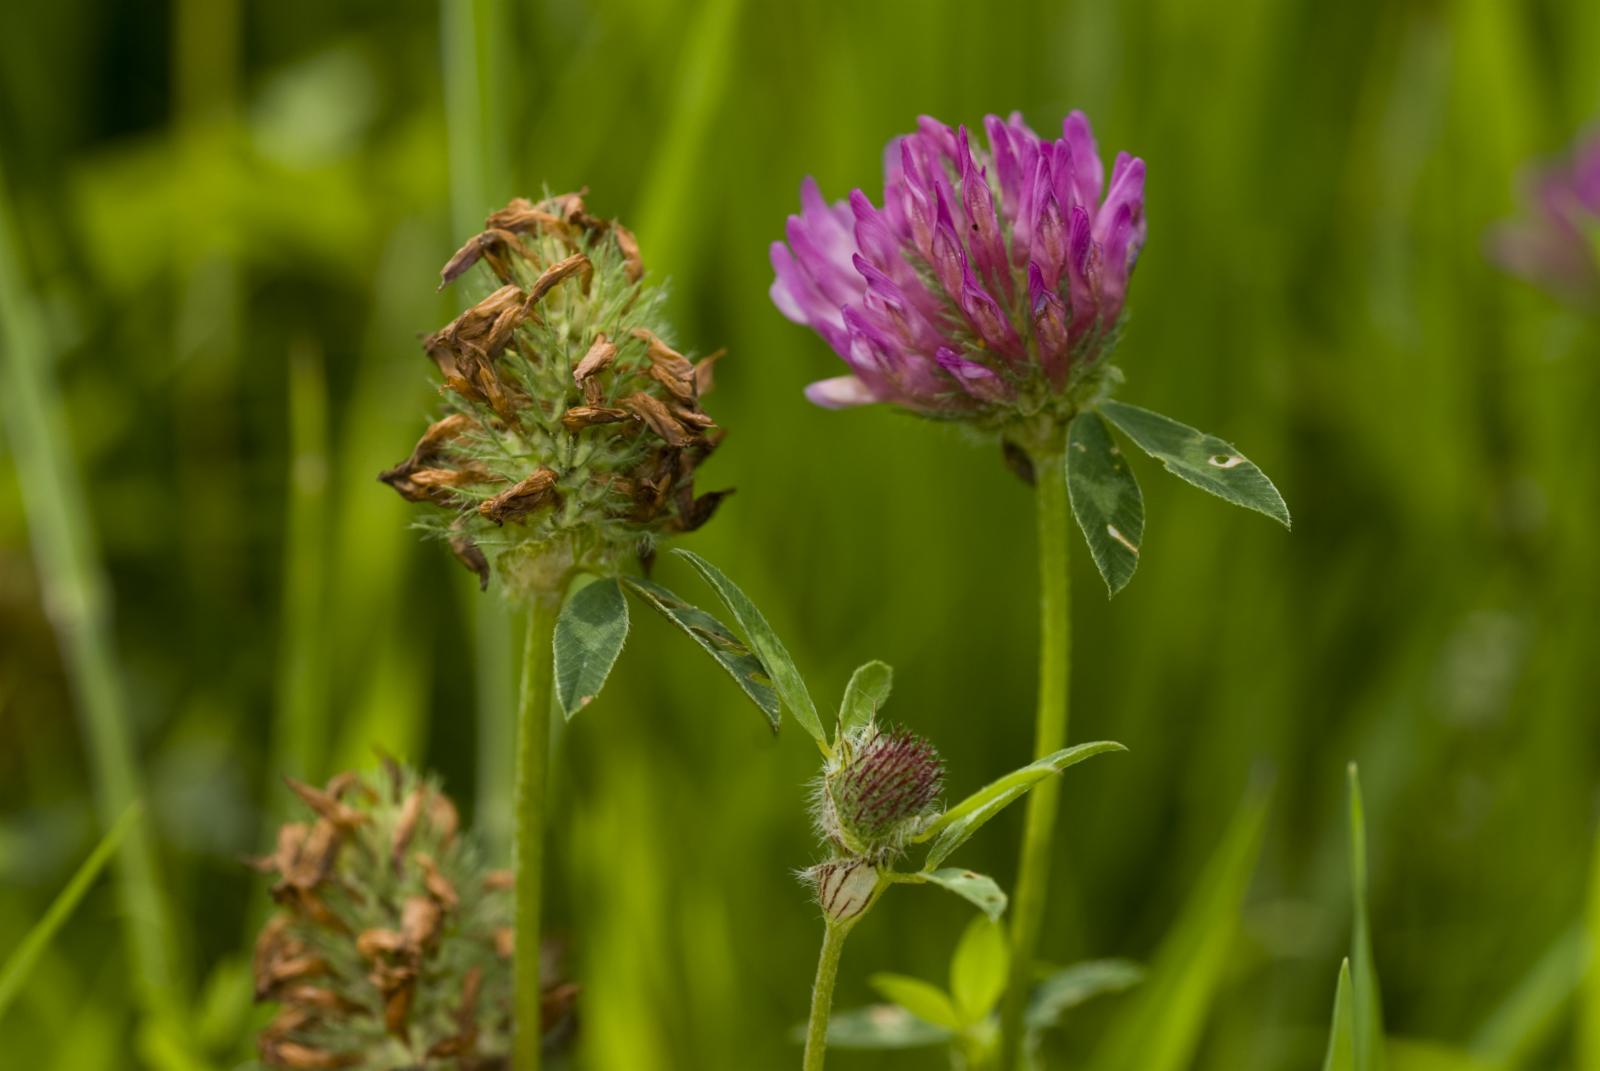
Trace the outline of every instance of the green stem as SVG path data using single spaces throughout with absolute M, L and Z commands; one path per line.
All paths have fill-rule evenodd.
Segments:
M 827 1030 L 832 1006 L 835 983 L 845 939 L 851 928 L 851 922 L 836 922 L 830 919 L 826 924 L 825 934 L 819 957 L 806 1036 L 802 1071 L 820 1071 L 824 1066 Z
M 1040 606 L 1040 667 L 1034 750 L 1035 759 L 1045 756 L 1065 746 L 1070 712 L 1070 524 L 1064 452 L 1058 443 L 1053 450 L 1035 455 Z M 1058 779 L 1048 777 L 1033 790 L 1028 800 L 1017 882 L 1012 905 L 1012 956 L 1009 982 L 1002 1007 L 1000 1067 L 1018 1067 L 1022 1048 L 1024 1019 L 1047 893 L 1059 788 Z
M 514 1003 L 515 1071 L 539 1071 L 542 1039 L 542 990 L 540 974 L 543 843 L 548 769 L 553 672 L 552 641 L 559 610 L 561 592 L 536 593 L 529 602 L 517 722 L 514 857 L 515 886 Z

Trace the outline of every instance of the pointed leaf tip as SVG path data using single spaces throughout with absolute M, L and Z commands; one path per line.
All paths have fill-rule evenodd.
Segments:
M 686 602 L 669 590 L 648 580 L 630 577 L 625 580 L 627 587 L 691 638 L 729 674 L 748 698 L 762 711 L 772 732 L 776 734 L 781 726 L 781 709 L 778 697 L 760 660 L 714 616 Z
M 764 617 L 745 593 L 710 562 L 691 551 L 679 548 L 672 552 L 689 563 L 718 595 L 747 639 L 750 649 L 763 666 L 774 690 L 782 703 L 826 752 L 828 746 L 827 736 L 802 676 L 786 649 Z
M 1104 401 L 1097 410 L 1149 455 L 1161 461 L 1166 469 L 1187 482 L 1225 500 L 1271 517 L 1287 529 L 1292 526 L 1290 513 L 1280 493 L 1267 476 L 1229 443 L 1152 411 L 1124 403 Z

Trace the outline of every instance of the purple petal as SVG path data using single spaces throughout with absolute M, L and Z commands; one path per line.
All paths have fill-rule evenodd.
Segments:
M 875 403 L 879 400 L 861 379 L 853 375 L 847 375 L 817 381 L 807 385 L 804 392 L 807 399 L 814 404 L 827 409 L 839 409 Z
M 971 154 L 967 131 L 963 125 L 958 136 L 960 176 L 963 204 L 970 231 L 970 245 L 978 272 L 998 291 L 1010 293 L 1011 281 L 992 194 L 985 172 L 979 169 Z
M 775 276 L 770 292 L 773 300 L 783 314 L 794 322 L 814 326 L 818 321 L 842 323 L 837 306 L 829 302 L 802 269 L 784 242 L 773 242 L 770 248 L 770 257 Z
M 964 275 L 960 298 L 960 305 L 969 322 L 985 344 L 996 351 L 1013 358 L 1021 357 L 1023 353 L 1020 337 L 999 304 L 980 284 L 969 268 Z
M 1052 384 L 1059 388 L 1065 384 L 1070 351 L 1069 312 L 1056 289 L 1047 283 L 1037 265 L 1030 265 L 1029 272 L 1030 305 L 1034 336 L 1039 346 L 1041 364 Z
M 1090 125 L 1083 113 L 1075 110 L 1063 121 L 1063 139 L 1070 150 L 1076 187 L 1083 202 L 1091 206 L 1099 203 L 1103 186 L 1104 173 Z
M 977 362 L 962 357 L 949 347 L 940 347 L 935 356 L 937 363 L 970 395 L 978 400 L 994 404 L 1004 404 L 1014 400 L 1015 392 L 1008 382 L 994 371 Z

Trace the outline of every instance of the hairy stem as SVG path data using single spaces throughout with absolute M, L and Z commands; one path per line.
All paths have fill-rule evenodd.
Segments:
M 514 956 L 515 1070 L 538 1071 L 542 1039 L 541 1016 L 540 939 L 543 851 L 553 671 L 552 640 L 560 605 L 560 591 L 535 594 L 530 600 L 523 658 L 520 698 L 518 707 L 515 794 L 515 935 Z
M 806 1036 L 802 1071 L 820 1071 L 824 1066 L 827 1031 L 837 973 L 845 939 L 851 927 L 850 922 L 839 922 L 829 919 L 826 923 L 825 934 L 819 957 Z
M 1040 607 L 1040 648 L 1038 702 L 1035 727 L 1034 757 L 1041 758 L 1061 748 L 1066 743 L 1070 708 L 1070 584 L 1069 563 L 1070 527 L 1064 452 L 1058 443 L 1053 449 L 1035 455 Z M 1000 1066 L 1008 1069 L 1018 1066 L 1022 1049 L 1024 1018 L 1048 887 L 1059 787 L 1057 779 L 1048 777 L 1034 788 L 1028 799 L 1016 889 L 1012 905 L 1012 956 L 1009 981 L 1002 1007 Z

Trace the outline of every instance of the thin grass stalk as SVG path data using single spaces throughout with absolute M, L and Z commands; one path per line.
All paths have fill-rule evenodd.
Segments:
M 47 909 L 0 966 L 0 1021 L 28 980 L 38 962 L 116 852 L 123 841 L 139 820 L 142 808 L 135 802 L 116 820 Z
M 44 606 L 55 632 L 85 737 L 97 811 L 107 832 L 144 795 L 131 729 L 126 685 L 114 651 L 109 592 L 97 555 L 88 498 L 72 459 L 70 441 L 50 367 L 52 363 L 36 300 L 27 292 L 4 177 L 0 172 L 0 376 L 0 407 L 20 484 Z M 123 930 L 136 997 L 148 1014 L 169 1025 L 180 1022 L 178 1001 L 185 988 L 177 930 L 159 870 L 154 839 L 148 820 L 141 816 L 120 843 L 116 872 Z
M 1064 451 L 1059 443 L 1035 458 L 1040 614 L 1039 678 L 1033 758 L 1042 758 L 1066 745 L 1070 712 L 1071 600 L 1069 551 L 1071 534 Z M 1002 1005 L 1000 1067 L 1009 1069 L 1020 1065 L 1025 1015 L 1046 900 L 1059 796 L 1059 781 L 1047 778 L 1028 797 L 1016 888 L 1012 903 L 1010 976 Z
M 327 583 L 327 391 L 321 356 L 314 344 L 302 340 L 288 354 L 289 451 L 277 709 L 274 725 L 272 775 L 288 775 L 303 781 L 319 782 L 326 773 L 326 620 L 322 598 Z M 287 807 L 288 794 L 278 794 Z
M 500 0 L 441 0 L 441 39 L 449 166 L 452 236 L 458 238 L 477 232 L 498 197 L 502 201 L 511 195 L 505 129 L 495 90 L 506 68 L 502 60 L 506 22 Z M 494 816 L 509 814 L 513 788 L 511 769 L 504 758 L 516 745 L 506 713 L 515 701 L 513 681 L 515 618 L 504 603 L 466 591 L 473 641 L 478 730 L 477 813 L 486 818 L 485 834 L 492 847 L 504 846 L 507 831 Z M 472 300 L 464 293 L 459 304 L 464 309 Z

